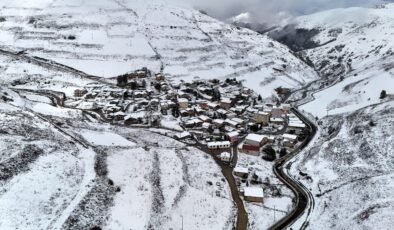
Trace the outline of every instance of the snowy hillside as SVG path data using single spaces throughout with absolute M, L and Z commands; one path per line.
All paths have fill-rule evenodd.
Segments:
M 1 2 L 0 47 L 5 50 L 24 51 L 31 56 L 37 56 L 55 61 L 93 75 L 111 77 L 146 66 L 155 72 L 163 72 L 168 76 L 181 80 L 189 80 L 195 77 L 206 78 L 229 78 L 238 77 L 246 80 L 245 84 L 267 97 L 271 96 L 273 88 L 280 87 L 297 88 L 317 77 L 313 70 L 290 53 L 288 48 L 266 37 L 246 29 L 239 29 L 220 22 L 199 12 L 171 1 L 167 2 L 163 0 L 146 1 L 102 0 L 98 1 L 66 0 L 50 0 L 45 1 L 29 0 L 27 4 L 23 1 L 11 1 Z
M 306 225 L 311 229 L 390 229 L 390 216 L 393 211 L 393 142 L 392 128 L 393 121 L 394 65 L 394 22 L 394 3 L 377 8 L 358 8 L 336 9 L 317 13 L 296 18 L 293 24 L 285 26 L 271 34 L 304 57 L 321 75 L 320 79 L 293 94 L 290 99 L 298 103 L 300 110 L 310 114 L 310 118 L 318 124 L 319 130 L 309 147 L 301 153 L 299 157 L 288 164 L 291 174 L 312 192 L 314 199 L 311 206 L 312 213 L 305 213 L 292 227 L 296 229 Z M 389 95 L 383 99 L 379 98 L 383 89 Z
M 278 39 L 296 50 L 303 50 L 299 52 L 316 68 L 321 75 L 323 80 L 309 87 L 309 89 L 317 89 L 326 87 L 332 84 L 339 83 L 329 89 L 314 95 L 317 100 L 302 108 L 310 112 L 320 109 L 317 116 L 321 117 L 327 113 L 332 114 L 354 110 L 377 102 L 381 91 L 385 90 L 390 94 L 394 93 L 394 31 L 394 4 L 388 4 L 379 8 L 363 8 L 359 7 L 343 9 L 335 9 L 295 18 L 294 24 L 283 27 L 274 34 Z
M 32 102 L 39 100 L 38 96 L 25 95 L 21 97 L 9 90 L 0 88 L 1 95 L 6 101 L 0 101 L 0 152 L 0 229 L 89 229 L 95 226 L 100 226 L 106 229 L 141 229 L 180 226 L 183 218 L 187 220 L 183 225 L 188 229 L 230 229 L 235 214 L 235 210 L 227 183 L 221 174 L 220 169 L 210 157 L 197 149 L 187 147 L 181 143 L 145 130 L 128 129 L 123 127 L 113 128 L 96 122 L 92 123 L 74 117 L 67 113 L 59 117 L 58 114 L 43 116 L 36 112 L 22 107 L 32 104 L 45 104 L 48 111 L 56 111 L 61 108 L 52 106 L 42 98 L 40 103 Z M 221 196 L 216 195 L 218 183 Z
M 394 105 L 393 100 L 368 107 L 346 115 L 340 115 L 325 117 L 322 121 L 322 128 L 314 142 L 292 165 L 292 174 L 297 175 L 298 179 L 312 191 L 315 201 L 314 211 L 307 218 L 310 229 L 324 229 L 345 229 L 391 229 L 392 215 L 394 208 L 393 202 L 394 176 L 393 165 L 394 167 L 393 143 Z M 295 224 L 293 228 L 298 228 L 305 218 L 301 218 L 299 222 Z

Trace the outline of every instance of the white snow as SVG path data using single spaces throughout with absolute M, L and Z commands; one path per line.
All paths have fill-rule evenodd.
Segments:
M 81 135 L 89 142 L 95 145 L 108 146 L 125 146 L 132 147 L 136 144 L 119 135 L 111 132 L 102 132 L 87 130 L 81 130 Z

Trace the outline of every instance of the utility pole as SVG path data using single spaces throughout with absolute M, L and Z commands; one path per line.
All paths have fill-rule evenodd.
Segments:
M 182 221 L 182 230 L 184 229 L 183 226 L 183 215 L 181 215 Z
M 274 222 L 276 222 L 275 212 L 276 210 L 274 205 L 274 207 Z

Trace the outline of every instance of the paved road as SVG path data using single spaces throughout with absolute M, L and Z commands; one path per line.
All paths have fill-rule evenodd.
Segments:
M 235 225 L 237 230 L 246 230 L 248 225 L 248 215 L 245 208 L 243 201 L 239 193 L 233 173 L 233 168 L 228 164 L 221 161 L 217 156 L 220 156 L 220 153 L 225 152 L 230 152 L 232 148 L 222 149 L 209 149 L 204 145 L 198 143 L 198 148 L 206 153 L 211 155 L 214 159 L 216 163 L 220 166 L 223 175 L 226 179 L 230 187 L 232 197 L 237 207 L 237 220 Z M 236 145 L 233 149 L 234 156 L 233 157 L 233 165 L 236 165 L 238 154 L 238 150 Z
M 286 216 L 280 220 L 274 225 L 269 229 L 284 229 L 296 220 L 306 211 L 310 213 L 314 206 L 314 200 L 313 196 L 309 190 L 303 185 L 300 182 L 289 176 L 288 172 L 291 165 L 288 165 L 288 167 L 284 168 L 284 165 L 297 155 L 299 153 L 308 145 L 315 135 L 317 130 L 317 127 L 305 117 L 296 109 L 292 109 L 292 112 L 296 115 L 305 123 L 306 123 L 310 131 L 310 135 L 305 139 L 303 143 L 296 148 L 293 152 L 284 157 L 277 160 L 274 166 L 274 172 L 277 177 L 293 191 L 296 196 L 297 200 L 295 209 Z M 308 223 L 307 222 L 303 224 L 302 229 L 306 228 Z

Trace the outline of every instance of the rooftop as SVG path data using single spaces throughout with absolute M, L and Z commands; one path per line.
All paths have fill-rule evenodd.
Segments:
M 266 138 L 266 136 L 257 134 L 248 134 L 246 138 L 246 140 L 255 141 L 255 142 L 259 142 L 263 141 L 264 138 Z
M 249 197 L 259 197 L 263 198 L 264 196 L 264 192 L 262 188 L 258 187 L 245 187 L 244 190 L 244 196 Z

